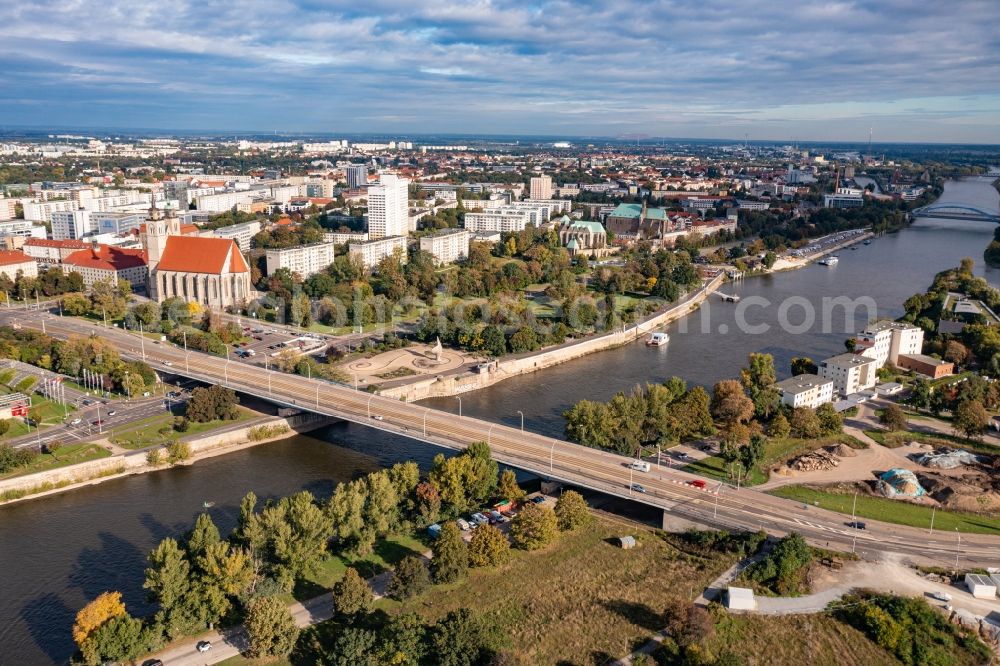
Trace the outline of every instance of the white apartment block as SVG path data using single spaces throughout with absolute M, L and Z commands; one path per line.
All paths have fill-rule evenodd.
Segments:
M 257 220 L 219 228 L 211 232 L 214 237 L 234 240 L 241 251 L 245 253 L 250 250 L 253 237 L 261 231 L 261 223 Z
M 530 181 L 529 198 L 533 200 L 549 200 L 552 196 L 552 180 L 550 176 L 546 175 L 532 177 Z
M 0 221 L 0 237 L 6 237 L 13 236 L 31 238 L 46 238 L 47 234 L 46 227 L 39 225 L 34 225 L 30 221 L 19 219 L 11 219 L 9 220 Z
M 386 237 L 407 235 L 409 226 L 408 213 L 408 192 L 409 180 L 392 174 L 381 174 L 379 184 L 368 189 L 368 223 L 369 238 L 374 240 Z
M 407 246 L 407 239 L 403 236 L 391 236 L 349 244 L 349 256 L 359 258 L 362 264 L 366 270 L 372 270 L 385 258 L 400 252 L 405 261 Z
M 194 199 L 196 207 L 199 211 L 205 211 L 217 213 L 225 212 L 231 210 L 241 203 L 249 203 L 253 201 L 255 197 L 254 193 L 247 191 L 242 191 L 238 192 L 228 192 L 198 196 Z
M 531 221 L 532 217 L 531 211 L 503 208 L 500 209 L 476 213 L 466 213 L 464 220 L 465 228 L 471 232 L 522 232 Z
M 94 234 L 96 230 L 93 226 L 90 211 L 80 209 L 76 210 L 54 211 L 51 215 L 52 239 L 57 240 L 78 240 Z
M 856 345 L 858 352 L 863 355 L 876 359 L 880 368 L 888 362 L 897 365 L 899 355 L 917 355 L 921 353 L 924 333 L 922 329 L 907 323 L 890 321 L 880 321 L 868 326 L 857 336 Z
M 61 200 L 25 202 L 23 205 L 24 217 L 27 221 L 50 223 L 52 220 L 52 214 L 56 212 L 69 211 L 73 211 L 78 209 L 78 203 L 75 201 L 65 199 Z
M 363 242 L 369 240 L 368 234 L 365 232 L 324 232 L 324 241 L 327 242 L 337 244 L 342 244 L 356 242 Z
M 420 250 L 431 254 L 439 265 L 450 264 L 467 258 L 472 237 L 472 233 L 466 229 L 445 229 L 421 238 L 419 244 Z
M 806 407 L 814 409 L 823 404 L 833 401 L 834 381 L 812 374 L 802 374 L 777 383 L 782 403 L 793 408 Z
M 271 277 L 278 269 L 285 268 L 305 279 L 321 271 L 334 262 L 334 243 L 318 243 L 287 248 L 266 250 L 266 261 L 267 275 Z
M 876 359 L 858 354 L 844 353 L 825 360 L 819 365 L 819 376 L 825 379 L 832 380 L 835 391 L 843 395 L 850 395 L 873 387 L 877 382 L 878 363 Z
M 97 234 L 111 234 L 120 235 L 139 228 L 146 220 L 146 215 L 138 212 L 100 212 L 91 214 L 91 224 Z
M 507 209 L 528 211 L 531 214 L 530 223 L 534 224 L 539 227 L 547 222 L 554 214 L 571 212 L 571 202 L 567 200 L 550 200 L 537 200 L 517 201 L 505 205 L 500 209 Z

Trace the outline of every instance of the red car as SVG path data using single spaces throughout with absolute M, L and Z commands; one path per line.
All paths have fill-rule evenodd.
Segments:
M 104 422 L 105 421 L 98 419 L 100 420 L 95 420 L 92 424 L 92 425 L 97 426 L 102 426 Z
M 697 479 L 690 482 L 690 486 L 691 485 L 700 489 L 704 489 L 708 486 L 704 480 Z

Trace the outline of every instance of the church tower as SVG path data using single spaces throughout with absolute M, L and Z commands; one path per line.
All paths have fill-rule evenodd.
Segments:
M 147 256 L 148 280 L 148 287 L 147 292 L 152 299 L 158 300 L 157 266 L 165 251 L 169 236 L 174 235 L 180 235 L 180 222 L 173 210 L 168 207 L 165 219 L 160 210 L 153 206 L 149 212 L 149 220 L 145 226 L 145 231 L 141 233 L 140 239 Z

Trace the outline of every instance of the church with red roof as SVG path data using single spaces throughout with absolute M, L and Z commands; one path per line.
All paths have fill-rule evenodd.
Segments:
M 165 217 L 153 208 L 150 220 L 140 235 L 147 256 L 149 276 L 149 296 L 158 302 L 177 297 L 211 308 L 225 309 L 241 305 L 253 298 L 250 269 L 234 240 L 228 239 L 183 235 L 180 222 L 170 209 Z

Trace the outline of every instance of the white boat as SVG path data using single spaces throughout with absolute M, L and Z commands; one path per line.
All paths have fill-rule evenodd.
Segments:
M 668 334 L 664 332 L 654 332 L 649 337 L 646 342 L 647 346 L 660 346 L 664 345 L 668 343 L 670 339 Z
M 838 264 L 839 260 L 837 256 L 831 256 L 823 259 L 818 262 L 821 265 L 830 266 L 834 266 Z

